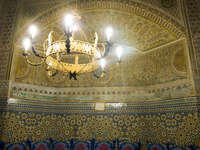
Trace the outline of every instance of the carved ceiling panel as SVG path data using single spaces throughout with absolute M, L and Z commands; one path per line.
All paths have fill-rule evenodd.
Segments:
M 104 29 L 105 29 L 107 25 L 112 25 L 115 31 L 115 35 L 113 41 L 115 43 L 129 46 L 138 50 L 142 51 L 146 51 L 151 50 L 151 49 L 176 40 L 177 38 L 168 32 L 164 30 L 159 26 L 141 17 L 134 15 L 124 13 L 120 12 L 100 10 L 101 11 L 93 11 L 82 13 L 82 20 L 84 21 L 83 26 L 84 27 L 83 31 L 89 31 L 86 35 L 87 37 L 91 37 L 94 33 L 96 30 L 99 34 L 101 32 L 100 37 L 105 37 L 104 32 L 105 34 Z M 105 39 L 101 39 L 102 41 L 104 40 L 105 42 Z
M 140 4 L 145 5 L 154 9 L 161 11 L 161 12 L 166 14 L 175 18 L 181 22 L 181 18 L 180 11 L 178 5 L 178 1 L 176 0 L 106 0 L 109 1 L 117 3 L 122 3 L 125 5 L 131 5 L 131 4 L 136 2 Z M 26 7 L 25 6 L 27 16 L 29 17 L 34 14 L 37 15 L 37 10 L 47 9 L 52 7 L 53 6 L 59 5 L 67 2 L 71 3 L 75 3 L 76 2 L 79 4 L 88 2 L 89 3 L 106 3 L 106 1 L 102 0 L 63 0 L 42 0 L 40 1 L 30 0 L 27 2 L 26 0 L 23 2 Z M 37 6 L 33 10 L 32 6 Z M 29 6 L 31 7 L 28 7 Z

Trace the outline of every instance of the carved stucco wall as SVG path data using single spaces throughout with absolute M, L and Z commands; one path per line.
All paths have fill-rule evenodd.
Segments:
M 16 32 L 15 45 L 15 53 L 13 59 L 13 64 L 12 83 L 10 92 L 12 97 L 36 99 L 64 99 L 67 101 L 71 100 L 102 101 L 119 101 L 123 97 L 123 101 L 162 99 L 173 98 L 193 95 L 193 86 L 191 81 L 190 68 L 188 61 L 187 48 L 184 26 L 182 19 L 178 2 L 174 1 L 144 1 L 81 1 L 60 1 L 43 1 L 35 3 L 30 3 L 24 2 L 19 13 L 19 19 Z M 104 78 L 96 79 L 94 73 L 80 74 L 77 81 L 69 80 L 68 74 L 60 72 L 54 77 L 49 77 L 45 71 L 46 65 L 38 67 L 32 67 L 26 64 L 25 60 L 21 55 L 22 48 L 21 43 L 28 25 L 35 22 L 40 28 L 41 35 L 38 37 L 40 41 L 37 46 L 39 48 L 51 30 L 55 30 L 62 35 L 62 19 L 64 14 L 68 11 L 74 11 L 75 7 L 78 9 L 77 13 L 82 16 L 81 25 L 82 29 L 80 33 L 75 34 L 75 38 L 91 41 L 96 30 L 100 35 L 100 40 L 105 42 L 105 36 L 103 30 L 108 24 L 112 25 L 115 30 L 115 35 L 113 42 L 124 45 L 124 55 L 122 63 L 119 66 L 111 62 L 108 63 L 107 72 Z M 135 53 L 134 49 L 138 49 L 142 52 Z M 122 96 L 128 93 L 127 97 Z M 166 13 L 167 9 L 170 13 Z M 114 61 L 114 58 L 110 58 Z
M 185 1 L 185 5 L 187 6 L 184 12 L 185 12 L 185 24 L 187 25 L 188 31 L 188 36 L 190 52 L 191 61 L 192 67 L 192 71 L 195 84 L 195 88 L 197 93 L 198 96 L 199 94 L 199 89 L 200 91 L 199 82 L 199 48 L 199 44 L 200 40 L 199 39 L 200 31 L 200 27 L 198 26 L 199 22 L 199 12 L 200 12 L 198 8 L 200 6 L 200 2 L 195 0 L 193 1 Z
M 6 6 L 4 7 L 0 7 L 1 15 L 2 13 L 0 20 L 0 33 L 1 31 L 0 40 L 0 46 L 1 44 L 0 51 L 0 58 L 1 56 L 0 63 L 0 97 L 7 97 L 8 95 L 9 76 L 10 72 L 12 55 L 13 55 L 13 38 L 15 25 L 16 19 L 16 14 L 15 16 L 17 9 L 17 2 L 14 0 L 9 1 L 4 1 L 2 0 L 1 3 L 2 5 L 0 6 Z
M 121 64 L 121 68 L 112 65 L 110 69 L 121 73 L 111 78 L 106 78 L 101 81 L 94 80 L 89 74 L 82 77 L 78 83 L 64 78 L 63 81 L 54 81 L 48 78 L 43 70 L 44 66 L 37 69 L 27 66 L 21 55 L 20 46 L 23 35 L 22 33 L 31 22 L 35 22 L 44 27 L 44 37 L 50 29 L 47 22 L 49 17 L 57 18 L 63 10 L 62 7 L 68 6 L 75 7 L 75 1 L 65 1 L 64 6 L 62 0 L 50 1 L 33 1 L 20 1 L 20 7 L 13 1 L 6 1 L 1 11 L 4 12 L 2 16 L 1 32 L 4 31 L 0 36 L 1 38 L 0 43 L 5 46 L 0 48 L 1 54 L 1 66 L 0 97 L 7 97 L 8 83 L 12 53 L 12 42 L 14 27 L 15 27 L 14 51 L 12 70 L 10 78 L 10 97 L 8 102 L 1 100 L 1 112 L 0 137 L 2 141 L 17 142 L 21 142 L 28 138 L 34 141 L 47 140 L 50 136 L 56 140 L 66 140 L 72 138 L 76 138 L 83 140 L 94 138 L 101 140 L 111 140 L 117 138 L 135 142 L 139 140 L 143 142 L 147 140 L 157 143 L 170 143 L 184 146 L 194 144 L 199 146 L 199 107 L 198 98 L 188 96 L 193 96 L 194 92 L 192 79 L 197 79 L 197 73 L 192 73 L 199 68 L 194 65 L 197 61 L 195 47 L 190 47 L 191 39 L 185 40 L 184 38 L 187 31 L 184 24 L 185 18 L 185 13 L 190 13 L 190 26 L 195 25 L 191 16 L 197 17 L 197 14 L 192 11 L 193 7 L 198 8 L 194 3 L 198 1 L 187 2 L 188 12 L 184 11 L 185 5 L 180 1 L 153 0 L 131 1 L 78 1 L 78 6 L 83 9 L 89 7 L 94 10 L 97 7 L 110 9 L 111 6 L 119 8 L 119 13 L 113 12 L 113 16 L 118 16 L 129 17 L 132 10 L 136 15 L 131 16 L 133 23 L 127 24 L 127 30 L 132 25 L 136 26 L 135 19 L 149 25 L 153 22 L 157 25 L 153 26 L 159 30 L 159 25 L 168 30 L 166 32 L 160 29 L 159 33 L 167 36 L 169 41 L 161 41 L 160 45 L 155 45 L 153 50 L 137 55 L 131 55 Z M 105 112 L 94 112 L 94 104 L 95 101 L 114 102 L 121 102 L 120 106 L 115 103 L 107 103 Z M 94 21 L 90 17 L 90 12 L 79 11 L 87 16 L 88 21 Z M 163 47 L 158 47 L 166 42 L 170 42 L 174 40 L 175 42 Z M 145 25 L 140 32 L 138 31 L 137 35 L 144 35 Z M 15 15 L 18 11 L 18 18 L 17 25 L 15 25 Z M 128 65 L 131 71 L 120 70 Z M 129 30 L 121 36 L 129 41 L 126 35 Z M 198 90 L 198 82 L 195 82 L 195 90 Z M 192 38 L 196 44 L 197 35 Z M 59 29 L 57 24 L 53 29 Z M 137 41 L 141 44 L 146 41 Z M 193 33 L 197 31 L 194 26 Z M 118 81 L 123 79 L 123 84 Z M 53 11 L 54 8 L 61 11 Z M 194 61 L 190 66 L 190 60 Z M 90 103 L 79 103 L 84 101 Z M 143 17 L 148 21 L 143 21 Z M 124 14 L 125 10 L 129 12 Z M 90 36 L 91 33 L 85 33 Z M 52 7 L 52 11 L 48 10 Z M 63 77 L 62 73 L 59 77 Z

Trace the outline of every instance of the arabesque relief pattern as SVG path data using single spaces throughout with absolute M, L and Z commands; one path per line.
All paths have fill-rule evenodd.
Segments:
M 200 56 L 199 52 L 200 50 L 199 42 L 200 44 L 200 29 L 199 25 L 200 23 L 199 16 L 200 18 L 200 13 L 199 9 L 200 3 L 198 0 L 193 0 L 195 1 L 184 1 L 183 4 L 183 12 L 185 16 L 185 23 L 188 29 L 188 40 L 189 52 L 191 63 L 191 68 L 195 85 L 195 89 L 197 93 L 198 96 L 200 92 L 200 77 L 199 79 L 200 73 L 199 66 L 200 66 L 199 62 Z
M 9 79 L 11 63 L 12 56 L 13 50 L 13 45 L 12 40 L 13 42 L 13 36 L 16 20 L 16 16 L 15 16 L 17 9 L 17 2 L 16 0 L 15 0 L 8 1 L 1 1 L 1 3 L 6 7 L 0 7 L 0 13 L 3 15 L 0 15 L 0 33 L 1 31 L 0 38 L 0 61 L 0 97 L 7 97 L 8 95 L 8 91 Z
M 172 97 L 174 98 L 187 96 L 192 94 L 192 84 L 190 83 L 189 76 L 187 69 L 187 61 L 185 57 L 185 46 L 184 41 L 179 41 L 172 45 L 170 45 L 154 51 L 142 54 L 132 54 L 126 57 L 126 59 L 121 64 L 114 66 L 108 66 L 107 73 L 104 78 L 100 79 L 95 78 L 94 74 L 90 73 L 78 76 L 78 81 L 70 80 L 67 74 L 61 72 L 53 78 L 47 76 L 44 66 L 34 68 L 27 65 L 23 59 L 19 59 L 17 64 L 16 83 L 12 83 L 11 96 L 32 99 L 47 99 L 51 98 L 59 100 L 59 99 L 72 100 L 94 100 L 125 101 L 138 100 L 167 99 Z M 57 87 L 63 87 L 60 89 Z
M 37 7 L 33 7 L 26 3 L 24 7 L 21 11 L 23 22 L 31 20 L 27 18 L 36 18 L 33 22 L 40 24 L 44 31 L 42 35 L 40 35 L 39 40 L 45 40 L 49 31 L 53 29 L 59 32 L 62 30 L 62 25 L 57 22 L 62 22 L 62 15 L 66 10 L 65 5 L 72 10 L 75 6 L 79 9 L 83 21 L 81 30 L 85 32 L 84 35 L 78 34 L 75 36 L 84 38 L 86 35 L 88 42 L 92 39 L 95 31 L 101 34 L 105 24 L 112 24 L 116 31 L 116 35 L 113 41 L 117 43 L 126 45 L 124 60 L 119 66 L 110 65 L 107 75 L 102 79 L 95 79 L 92 73 L 78 76 L 79 80 L 77 82 L 69 80 L 68 75 L 64 73 L 59 73 L 56 77 L 50 78 L 47 75 L 45 71 L 44 66 L 33 68 L 24 64 L 25 62 L 20 54 L 22 49 L 20 47 L 22 38 L 16 43 L 16 67 L 14 64 L 15 72 L 15 82 L 22 83 L 45 86 L 64 87 L 72 87 L 88 86 L 92 87 L 97 86 L 123 86 L 142 86 L 160 84 L 186 78 L 186 73 L 175 72 L 176 66 L 174 68 L 174 64 L 178 66 L 182 68 L 181 72 L 187 72 L 187 63 L 185 53 L 185 47 L 184 43 L 168 48 L 161 48 L 154 51 L 156 52 L 143 53 L 152 49 L 174 41 L 180 38 L 184 38 L 184 33 L 181 25 L 177 26 L 176 23 L 165 22 L 167 18 L 154 15 L 151 15 L 149 10 L 145 10 L 143 4 L 131 1 L 127 1 L 128 5 L 124 4 L 124 6 L 121 1 L 112 2 L 114 1 L 76 1 L 70 1 L 64 5 L 65 6 L 52 8 L 52 11 L 45 11 L 46 6 L 42 5 Z M 183 62 L 179 61 L 179 63 L 172 63 L 174 55 L 175 55 L 173 51 L 177 51 L 179 48 L 181 57 L 184 61 Z M 35 15 L 31 14 L 26 17 L 28 12 L 34 8 L 40 10 L 35 10 Z M 141 54 L 134 54 L 134 50 L 135 48 L 141 51 Z M 103 34 L 99 36 L 104 38 L 100 40 L 105 41 Z M 17 35 L 21 34 L 20 30 L 17 30 Z M 119 80 L 123 80 L 123 83 L 120 83 Z M 40 16 L 36 15 L 40 12 Z M 53 5 L 53 2 L 48 4 Z M 124 69 L 128 66 L 129 69 Z M 163 30 L 161 26 L 165 27 Z M 115 70 L 118 73 L 114 73 Z
M 16 66 L 16 76 L 15 82 L 20 83 L 32 84 L 45 86 L 66 87 L 81 87 L 85 86 L 89 87 L 111 86 L 132 86 L 139 87 L 143 86 L 161 84 L 177 80 L 185 79 L 188 77 L 187 70 L 187 62 L 185 54 L 185 46 L 184 41 L 181 41 L 169 46 L 164 47 L 151 52 L 145 53 L 138 53 L 134 54 L 134 51 L 132 52 L 126 49 L 124 51 L 125 55 L 122 59 L 122 63 L 118 65 L 114 64 L 108 64 L 107 70 L 106 68 L 107 73 L 104 78 L 100 79 L 95 78 L 94 73 L 89 73 L 78 75 L 78 81 L 70 80 L 67 73 L 60 73 L 51 79 L 51 77 L 48 77 L 47 73 L 45 69 L 45 65 L 38 67 L 34 67 L 27 65 L 25 60 L 22 56 L 18 56 L 18 60 Z M 123 80 L 123 83 L 118 81 Z
M 121 0 L 111 0 L 107 1 L 101 0 L 79 0 L 75 1 L 71 0 L 67 1 L 68 2 L 62 0 L 58 1 L 49 1 L 43 0 L 43 1 L 35 3 L 34 2 L 30 3 L 25 3 L 25 9 L 27 10 L 23 11 L 23 13 L 26 17 L 26 19 L 34 17 L 37 17 L 39 11 L 41 16 L 41 12 L 45 13 L 43 15 L 47 12 L 49 7 L 53 7 L 57 6 L 54 10 L 53 14 L 53 11 L 49 11 L 52 13 L 47 15 L 52 16 L 59 15 L 59 13 L 55 13 L 57 10 L 66 5 L 65 9 L 66 8 L 69 8 L 74 10 L 76 8 L 79 10 L 101 9 L 113 9 L 117 10 L 124 11 L 141 16 L 150 20 L 161 26 L 163 26 L 167 29 L 171 30 L 172 32 L 176 32 L 177 37 L 182 37 L 183 35 L 184 29 L 182 25 L 180 25 L 180 21 L 175 21 L 179 18 L 174 18 L 167 13 L 171 13 L 168 9 L 173 8 L 176 12 L 179 8 L 176 1 L 172 2 L 169 2 L 172 0 L 165 0 L 167 1 L 159 0 L 150 0 L 152 1 L 145 0 L 141 1 L 135 0 L 136 1 L 130 0 L 125 1 Z M 164 9 L 168 11 L 160 11 L 160 8 L 166 8 Z M 179 15 L 179 10 L 176 14 L 171 12 L 173 15 Z M 37 6 L 38 7 L 33 7 L 33 6 Z
M 94 32 L 100 33 L 101 41 L 105 41 L 105 36 L 102 31 L 105 27 L 105 24 L 112 24 L 116 31 L 113 42 L 125 45 L 125 49 L 122 63 L 118 65 L 109 64 L 106 74 L 103 78 L 97 79 L 92 72 L 78 76 L 78 81 L 69 80 L 68 74 L 60 72 L 54 77 L 49 77 L 45 70 L 45 65 L 38 67 L 32 67 L 26 64 L 25 60 L 21 55 L 21 42 L 23 35 L 19 29 L 16 34 L 20 37 L 16 43 L 15 52 L 15 62 L 13 66 L 15 70 L 14 74 L 14 83 L 12 83 L 11 96 L 34 99 L 48 99 L 53 97 L 56 99 L 81 100 L 84 94 L 87 100 L 103 100 L 106 94 L 106 100 L 115 97 L 119 95 L 123 96 L 123 93 L 128 93 L 127 100 L 138 98 L 143 100 L 150 99 L 159 99 L 191 95 L 192 91 L 192 84 L 190 84 L 190 78 L 188 70 L 188 63 L 183 28 L 178 22 L 166 22 L 167 17 L 161 13 L 156 15 L 156 10 L 144 7 L 145 1 L 141 2 L 126 1 L 129 5 L 124 4 L 120 1 L 69 1 L 65 3 L 53 1 L 49 2 L 44 1 L 37 4 L 25 3 L 23 8 L 20 9 L 21 18 L 25 27 L 29 24 L 23 22 L 32 22 L 40 25 L 42 34 L 40 34 L 39 40 L 43 41 L 51 30 L 55 30 L 62 35 L 58 38 L 64 38 L 62 32 L 62 15 L 69 9 L 74 11 L 74 8 L 78 8 L 78 12 L 82 17 L 81 32 L 75 33 L 75 38 L 80 38 L 83 40 L 92 41 Z M 177 3 L 173 1 L 173 5 L 169 2 L 157 2 L 157 4 L 167 7 L 176 7 Z M 128 91 L 118 90 L 121 87 L 133 87 Z M 98 87 L 89 91 L 81 89 L 85 87 Z M 56 5 L 50 10 L 46 9 L 51 5 Z M 140 50 L 140 53 L 135 53 L 134 49 Z M 42 90 L 43 87 L 50 87 L 45 90 Z M 109 89 L 109 87 L 115 87 L 118 89 Z M 43 44 L 39 42 L 38 47 Z M 151 1 L 151 6 L 155 2 Z M 74 87 L 69 89 L 67 90 L 68 87 Z M 20 27 L 21 20 L 18 25 Z M 170 45 L 163 46 L 168 43 Z M 79 87 L 76 91 L 75 87 Z M 59 88 L 67 88 L 65 89 L 57 89 Z

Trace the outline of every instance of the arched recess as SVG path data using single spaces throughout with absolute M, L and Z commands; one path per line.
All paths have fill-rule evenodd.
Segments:
M 21 29 L 16 32 L 16 37 L 20 37 L 16 41 L 16 52 L 20 51 L 21 38 L 25 35 L 21 32 L 25 31 L 29 24 L 36 23 L 40 25 L 40 30 L 44 33 L 42 38 L 52 29 L 51 26 L 58 22 L 62 23 L 62 18 L 66 12 L 75 12 L 83 16 L 88 21 L 92 21 L 93 26 L 101 24 L 103 13 L 110 14 L 114 16 L 110 21 L 119 26 L 119 29 L 123 29 L 123 25 L 127 27 L 127 31 L 123 31 L 124 35 L 122 34 L 123 39 L 126 39 L 126 36 L 134 33 L 138 39 L 134 39 L 133 35 L 130 36 L 132 42 L 139 40 L 131 44 L 142 45 L 146 42 L 147 47 L 141 47 L 142 51 L 142 56 L 136 57 L 133 59 L 127 57 L 127 60 L 137 60 L 138 63 L 129 65 L 133 65 L 134 71 L 127 77 L 123 78 L 124 83 L 119 84 L 118 82 L 121 77 L 117 76 L 113 77 L 111 81 L 109 78 L 104 81 L 95 81 L 95 85 L 91 76 L 87 75 L 82 78 L 87 80 L 81 80 L 77 83 L 67 80 L 67 82 L 59 81 L 57 83 L 53 83 L 48 79 L 46 77 L 39 81 L 32 81 L 36 79 L 33 73 L 29 76 L 30 80 L 25 78 L 16 82 L 15 86 L 19 83 L 28 84 L 45 87 L 67 88 L 70 87 L 81 87 L 85 86 L 90 87 L 116 87 L 116 92 L 122 87 L 131 87 L 131 91 L 140 91 L 135 93 L 131 92 L 136 97 L 140 96 L 139 92 L 145 93 L 143 99 L 149 98 L 147 99 L 155 98 L 157 94 L 162 91 L 159 90 L 161 86 L 163 91 L 167 91 L 167 96 L 163 95 L 166 99 L 170 92 L 166 90 L 172 88 L 177 83 L 181 84 L 181 88 L 188 84 L 190 85 L 186 73 L 178 72 L 175 69 L 172 62 L 174 57 L 172 51 L 178 46 L 180 49 L 180 57 L 185 58 L 183 54 L 185 50 L 185 46 L 183 40 L 185 38 L 184 27 L 178 23 L 171 17 L 155 9 L 141 3 L 132 1 L 127 1 L 126 3 L 119 1 L 107 0 L 109 1 L 77 1 L 77 3 L 70 1 L 57 5 L 49 9 L 41 11 L 38 15 L 32 17 L 33 19 L 29 20 Z M 144 33 L 150 25 L 156 32 L 155 33 L 150 30 L 146 33 Z M 139 23 L 133 21 L 142 22 L 142 26 L 138 26 L 138 31 L 134 31 Z M 53 93 L 58 94 L 55 92 L 47 91 L 41 92 L 45 94 Z M 153 41 L 151 39 L 155 40 L 156 45 L 150 44 L 148 43 Z M 76 92 L 71 92 L 70 97 L 74 97 Z M 62 74 L 57 78 L 65 80 Z M 44 68 L 35 69 L 35 73 Z M 170 83 L 176 80 L 182 80 L 175 83 Z M 133 32 L 129 29 L 133 24 Z M 147 35 L 155 35 L 153 36 L 148 39 Z M 61 94 L 65 97 L 64 93 L 61 88 Z M 111 70 L 118 70 L 114 66 Z M 152 66 L 142 67 L 147 64 Z M 85 28 L 89 28 L 92 26 L 86 26 Z M 147 41 L 144 41 L 145 37 L 147 37 Z M 25 75 L 28 71 L 24 71 Z M 84 91 L 80 94 L 80 95 L 84 94 Z M 92 95 L 93 91 L 88 95 Z M 89 17 L 95 18 L 93 20 Z M 96 19 L 93 15 L 96 15 Z M 140 49 L 140 46 L 136 47 Z M 153 87 L 156 90 L 152 90 Z M 107 94 L 111 93 L 114 91 L 107 93 Z M 169 72 L 164 72 L 169 70 Z M 175 48 L 173 46 L 174 43 Z

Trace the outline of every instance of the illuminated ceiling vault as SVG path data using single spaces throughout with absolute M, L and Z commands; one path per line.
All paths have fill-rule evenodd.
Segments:
M 184 27 L 180 24 L 180 20 L 175 21 L 174 16 L 141 3 L 131 1 L 129 6 L 119 1 L 112 1 L 110 0 L 99 3 L 98 1 L 75 1 L 64 2 L 50 9 L 44 4 L 30 4 L 25 2 L 23 7 L 20 12 L 20 19 L 15 37 L 15 53 L 13 57 L 13 61 L 12 70 L 13 74 L 12 78 L 13 82 L 11 93 L 11 97 L 21 97 L 31 99 L 49 99 L 51 98 L 60 100 L 114 101 L 127 101 L 155 99 L 159 99 L 171 97 L 177 97 L 183 94 L 186 95 L 191 93 L 191 83 L 188 71 L 187 51 L 185 42 Z M 53 77 L 49 77 L 45 69 L 45 65 L 38 67 L 29 66 L 21 55 L 22 45 L 21 47 L 22 40 L 26 34 L 26 30 L 29 25 L 33 23 L 40 27 L 40 34 L 38 37 L 37 49 L 41 47 L 49 32 L 53 30 L 57 32 L 56 39 L 65 40 L 63 29 L 63 16 L 68 12 L 77 13 L 82 17 L 80 24 L 81 29 L 74 35 L 75 39 L 82 40 L 90 42 L 94 42 L 94 32 L 98 32 L 101 43 L 106 40 L 104 29 L 108 26 L 112 26 L 114 30 L 114 36 L 112 41 L 123 46 L 123 52 L 122 63 L 117 65 L 112 63 L 112 57 L 109 58 L 105 76 L 101 78 L 96 78 L 93 73 L 98 74 L 98 70 L 88 73 L 78 75 L 78 81 L 69 80 L 68 74 L 60 72 Z M 83 63 L 88 61 L 88 56 L 80 56 Z M 66 55 L 64 59 L 71 61 L 73 59 Z M 38 58 L 31 58 L 38 62 Z

